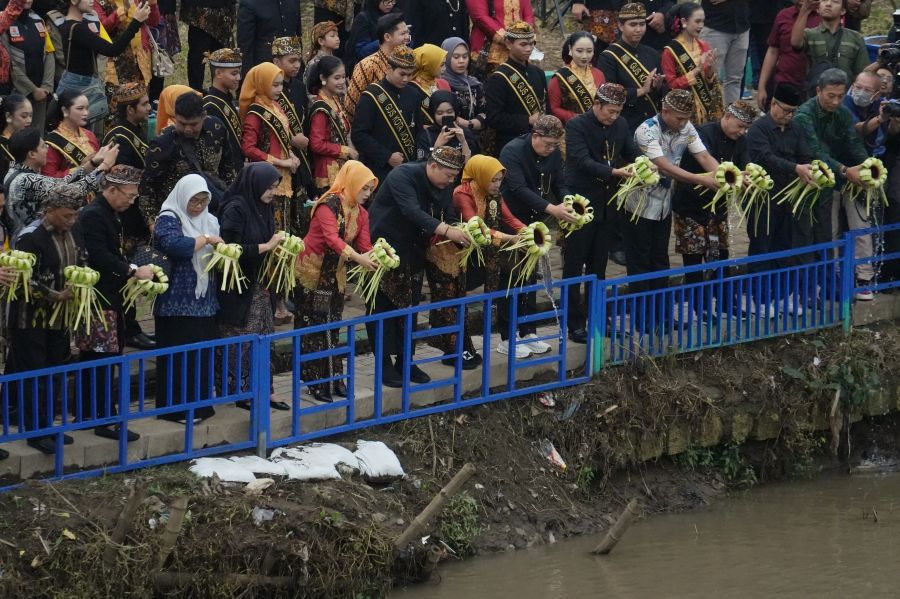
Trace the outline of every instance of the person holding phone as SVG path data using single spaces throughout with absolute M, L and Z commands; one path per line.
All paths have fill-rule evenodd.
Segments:
M 466 160 L 474 154 L 478 153 L 478 144 L 471 132 L 458 126 L 457 122 L 456 97 L 452 92 L 440 90 L 432 94 L 429 105 L 429 111 L 434 123 L 422 129 L 417 139 L 417 160 L 427 160 L 435 149 L 445 146 L 456 148 L 461 150 Z

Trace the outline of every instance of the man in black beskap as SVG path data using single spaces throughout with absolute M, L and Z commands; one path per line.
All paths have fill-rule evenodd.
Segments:
M 667 90 L 664 77 L 660 72 L 660 51 L 643 43 L 649 34 L 647 23 L 647 12 L 642 4 L 630 3 L 621 8 L 618 15 L 620 33 L 618 39 L 600 54 L 597 62 L 608 83 L 617 83 L 625 87 L 626 99 L 622 114 L 632 132 L 642 123 L 658 113 L 661 101 Z
M 252 66 L 273 60 L 271 45 L 275 38 L 297 36 L 302 37 L 302 27 L 300 15 L 300 3 L 296 0 L 240 0 L 238 4 L 236 36 L 237 45 L 243 53 L 243 76 Z
M 235 99 L 236 95 L 239 91 L 242 74 L 242 56 L 239 49 L 221 48 L 209 54 L 205 59 L 209 66 L 210 72 L 211 84 L 204 97 L 204 108 L 208 116 L 216 117 L 224 124 L 234 170 L 239 173 L 244 167 L 244 159 L 242 147 L 242 123 Z
M 546 77 L 543 71 L 529 62 L 529 58 L 535 46 L 535 35 L 531 24 L 519 21 L 507 28 L 505 42 L 510 55 L 506 62 L 498 66 L 485 82 L 486 119 L 488 127 L 496 133 L 493 155 L 498 156 L 506 144 L 511 140 L 528 132 L 546 108 L 546 98 L 547 94 Z
M 607 82 L 598 89 L 592 109 L 570 120 L 566 126 L 566 157 L 565 168 L 566 182 L 571 193 L 586 196 L 593 208 L 594 220 L 565 238 L 563 278 L 576 277 L 586 273 L 605 279 L 613 225 L 619 221 L 615 218 L 616 208 L 607 204 L 618 187 L 620 178 L 628 177 L 629 173 L 622 166 L 633 161 L 640 153 L 626 121 L 621 115 L 627 98 L 624 86 Z M 587 343 L 586 321 L 587 308 L 580 289 L 573 286 L 569 288 L 569 338 L 576 343 Z
M 414 159 L 416 134 L 415 117 L 420 105 L 419 95 L 409 88 L 408 84 L 415 69 L 415 58 L 411 50 L 404 46 L 395 47 L 388 59 L 389 68 L 384 78 L 379 82 L 370 84 L 360 96 L 351 131 L 351 139 L 359 154 L 359 160 L 369 167 L 380 181 L 384 181 L 389 172 L 404 163 Z
M 792 121 L 797 109 L 806 100 L 804 91 L 789 83 L 782 82 L 776 85 L 768 113 L 753 123 L 747 134 L 748 147 L 751 161 L 763 167 L 773 180 L 774 184 L 769 197 L 774 197 L 798 177 L 809 183 L 811 179 L 811 162 L 812 156 L 806 136 Z M 800 218 L 794 218 L 787 203 L 781 204 L 769 201 L 769 218 L 768 227 L 756 227 L 748 222 L 749 256 L 787 250 L 812 244 L 812 233 L 810 219 L 805 215 Z M 796 257 L 770 262 L 756 262 L 748 265 L 749 272 L 758 272 L 799 263 Z
M 415 0 L 404 4 L 401 9 L 412 32 L 413 48 L 428 43 L 439 46 L 448 38 L 457 37 L 468 39 L 469 35 L 469 17 L 465 0 Z
M 394 248 L 400 260 L 398 267 L 385 273 L 375 297 L 374 307 L 369 310 L 372 315 L 417 305 L 420 300 L 424 273 L 426 248 L 434 236 L 440 236 L 461 245 L 469 245 L 467 234 L 451 225 L 458 220 L 452 201 L 453 185 L 466 161 L 459 149 L 444 146 L 435 150 L 427 162 L 416 162 L 400 165 L 391 171 L 379 187 L 369 209 L 369 224 L 372 239 L 383 238 Z M 404 317 L 384 319 L 382 355 L 375 358 L 382 361 L 382 383 L 389 387 L 402 387 L 403 362 L 413 358 L 404 354 Z M 410 364 L 410 380 L 415 383 L 427 383 L 431 378 L 416 365 Z M 376 323 L 366 323 L 368 337 L 374 350 L 376 341 Z M 411 346 L 411 355 L 415 352 L 414 341 Z M 396 356 L 396 362 L 391 362 L 391 356 Z
M 543 220 L 548 215 L 558 220 L 574 222 L 575 218 L 571 209 L 561 203 L 568 190 L 565 181 L 560 147 L 565 133 L 562 123 L 556 116 L 542 115 L 535 122 L 530 133 L 516 137 L 503 148 L 499 159 L 506 171 L 501 187 L 501 195 L 513 215 L 526 225 Z M 517 333 L 516 358 L 522 358 L 550 351 L 550 345 L 536 339 L 536 326 L 532 323 L 519 325 Z M 505 297 L 498 301 L 498 325 L 502 340 L 506 341 L 509 336 L 509 300 Z M 523 316 L 537 312 L 536 297 L 534 293 L 518 295 L 518 315 Z M 502 342 L 498 347 L 498 353 L 508 354 L 508 344 Z M 524 285 L 534 284 L 535 279 L 533 275 Z M 514 234 L 518 231 L 507 230 L 503 232 Z

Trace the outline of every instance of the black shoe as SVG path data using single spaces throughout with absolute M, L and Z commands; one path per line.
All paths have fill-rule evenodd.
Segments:
M 126 341 L 126 345 L 132 347 L 145 350 L 154 349 L 157 347 L 156 342 L 145 334 L 142 332 L 138 334 L 127 338 Z
M 9 456 L 9 452 L 1 448 L 0 449 L 0 460 L 4 460 L 8 458 Z
M 56 444 L 54 438 L 49 436 L 44 437 L 30 438 L 26 441 L 27 445 L 47 455 L 53 455 L 56 451 Z
M 235 402 L 235 407 L 249 411 L 253 410 L 252 409 L 252 405 L 250 400 L 242 400 Z
M 413 364 L 410 367 L 410 381 L 418 384 L 422 384 L 430 382 L 431 380 L 430 376 L 419 368 L 419 367 Z
M 332 395 L 325 389 L 317 386 L 317 387 L 311 389 L 311 394 L 313 398 L 317 401 L 325 403 L 332 403 L 333 401 Z
M 102 426 L 94 428 L 94 434 L 99 437 L 117 440 L 119 439 L 120 425 L 113 426 Z M 130 430 L 127 433 L 127 440 L 129 443 L 140 439 L 140 434 Z
M 346 385 L 343 381 L 336 381 L 332 383 L 332 394 L 339 397 L 343 398 L 347 397 L 348 393 Z
M 475 369 L 476 368 L 483 363 L 483 359 L 477 352 L 473 353 L 467 350 L 462 353 L 462 370 L 466 371 Z M 441 360 L 442 365 L 443 364 L 454 368 L 456 361 L 456 357 L 449 357 Z
M 570 332 L 568 336 L 571 341 L 578 344 L 586 344 L 588 339 L 587 331 L 583 328 L 579 328 Z
M 394 366 L 388 361 L 386 361 L 383 366 L 382 371 L 382 385 L 393 388 L 401 388 L 403 385 L 401 378 Z
M 290 405 L 285 402 L 281 401 L 270 401 L 270 408 L 275 410 L 284 411 L 290 411 Z
M 624 251 L 616 251 L 610 253 L 609 258 L 615 263 L 621 266 L 626 266 L 626 256 Z

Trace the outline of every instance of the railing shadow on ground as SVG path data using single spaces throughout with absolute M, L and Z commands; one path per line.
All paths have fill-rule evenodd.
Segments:
M 533 314 L 519 314 L 519 296 L 547 292 L 543 285 L 460 298 L 264 336 L 230 338 L 21 373 L 0 375 L 0 445 L 49 435 L 56 451 L 42 470 L 54 479 L 89 477 L 235 451 L 254 450 L 262 456 L 274 447 L 587 382 L 605 366 L 647 356 L 679 353 L 841 325 L 849 329 L 853 296 L 867 289 L 881 291 L 900 285 L 896 280 L 858 284 L 851 274 L 859 264 L 900 260 L 900 251 L 859 259 L 852 253 L 856 236 L 864 234 L 900 234 L 900 224 L 876 230 L 848 232 L 840 241 L 786 251 L 603 281 L 587 276 L 551 282 L 552 303 Z M 393 318 L 403 321 L 402 352 L 402 385 L 398 390 L 384 387 L 381 361 L 359 353 L 356 333 L 370 325 L 376 334 L 369 341 L 375 356 L 383 354 L 385 323 Z M 583 287 L 587 298 L 588 346 L 578 346 L 568 339 L 569 289 Z M 516 330 L 523 324 L 537 325 L 539 338 L 552 346 L 548 354 L 515 360 Z M 467 312 L 481 312 L 481 326 L 469 331 L 484 362 L 479 369 L 464 371 L 461 364 Z M 493 322 L 494 306 L 509 299 L 508 356 L 492 352 L 498 340 Z M 290 380 L 289 416 L 276 415 L 268 409 L 273 376 Z M 345 381 L 348 397 L 321 404 L 304 394 L 310 386 L 338 381 Z M 347 368 L 310 381 L 303 378 L 304 364 L 331 359 L 340 360 Z M 231 413 L 230 435 L 209 433 L 222 424 L 218 414 L 201 425 L 193 419 L 210 407 Z M 88 435 L 96 426 L 117 426 L 117 455 L 110 457 L 109 441 Z M 304 339 L 338 331 L 326 349 L 304 352 Z M 442 335 L 452 336 L 454 350 L 448 354 L 422 351 Z M 450 311 L 439 326 L 424 327 L 420 317 L 435 310 Z M 429 370 L 433 379 L 425 383 L 409 383 L 413 365 Z M 286 346 L 289 360 L 280 374 L 274 350 Z M 143 431 L 145 439 L 129 444 L 126 435 L 132 429 Z M 152 435 L 164 429 L 169 443 L 161 443 Z M 63 444 L 67 432 L 78 435 L 74 445 Z M 230 408 L 237 402 L 249 403 L 247 412 Z M 183 423 L 163 422 L 156 418 L 182 419 Z M 157 405 L 157 390 L 166 398 Z

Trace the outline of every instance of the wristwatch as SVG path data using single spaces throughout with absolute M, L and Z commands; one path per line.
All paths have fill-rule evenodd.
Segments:
M 129 277 L 133 277 L 137 271 L 138 270 L 138 266 L 134 264 L 129 264 L 128 275 Z

